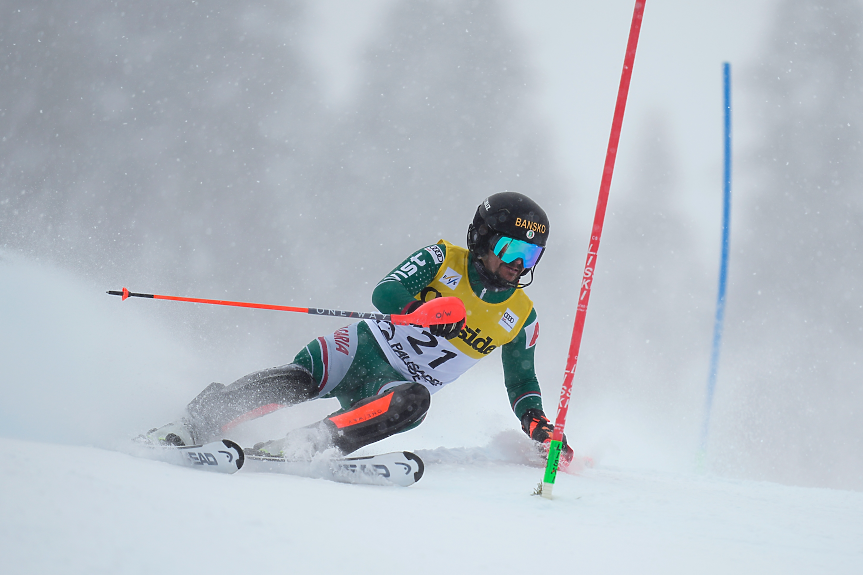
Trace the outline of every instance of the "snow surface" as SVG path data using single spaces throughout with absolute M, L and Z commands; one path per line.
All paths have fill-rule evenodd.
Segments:
M 462 572 L 497 573 L 574 572 L 631 573 L 860 573 L 863 568 L 863 499 L 862 493 L 603 467 L 558 476 L 553 501 L 530 495 L 542 472 L 538 468 L 496 462 L 462 463 L 441 461 L 427 464 L 425 478 L 410 488 L 349 485 L 269 473 L 216 474 L 174 466 L 99 448 L 7 440 L 0 446 L 0 510 L 0 551 L 7 574 L 60 573 L 370 573 L 393 572 L 425 573 Z
M 213 474 L 131 456 L 130 436 L 167 421 L 210 380 L 268 363 L 260 357 L 193 346 L 146 308 L 103 295 L 105 288 L 55 269 L 10 257 L 0 259 L 0 552 L 0 572 L 4 574 L 245 573 L 545 573 L 552 572 L 631 573 L 863 573 L 863 492 L 797 487 L 695 474 L 634 421 L 624 422 L 605 439 L 572 429 L 583 452 L 596 458 L 596 467 L 558 476 L 553 501 L 531 495 L 543 471 L 521 455 L 528 440 L 518 431 L 500 387 L 500 375 L 481 366 L 436 396 L 428 420 L 417 429 L 366 449 L 414 449 L 426 459 L 426 475 L 410 488 L 350 485 L 270 473 Z M 336 408 L 322 401 L 286 409 L 236 429 L 241 444 L 272 437 L 289 425 L 305 425 Z

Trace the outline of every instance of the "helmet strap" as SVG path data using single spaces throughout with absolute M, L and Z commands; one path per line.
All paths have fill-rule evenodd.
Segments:
M 526 283 L 515 283 L 505 280 L 496 273 L 490 272 L 485 266 L 481 258 L 474 256 L 473 261 L 474 266 L 478 273 L 483 286 L 490 291 L 495 292 L 505 291 L 511 289 L 522 289 L 532 284 L 534 280 L 534 270 L 536 266 L 523 271 L 520 278 L 530 273 L 530 280 Z
M 527 283 L 521 284 L 523 283 L 519 283 L 516 287 L 518 289 L 522 289 L 532 284 L 532 283 L 534 279 L 534 268 L 537 266 L 533 266 L 535 267 L 530 268 L 523 273 L 522 277 L 527 274 L 527 271 L 531 272 L 530 273 L 530 279 Z

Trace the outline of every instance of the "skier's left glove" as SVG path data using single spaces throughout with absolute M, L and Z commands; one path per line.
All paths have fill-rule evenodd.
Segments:
M 464 318 L 458 322 L 443 324 L 436 324 L 428 327 L 429 331 L 433 336 L 440 337 L 450 340 L 458 336 L 465 324 Z M 402 311 L 404 315 L 414 312 L 425 303 L 421 301 L 416 300 L 406 305 Z
M 526 411 L 521 418 L 522 428 L 525 433 L 532 439 L 538 442 L 542 445 L 544 451 L 547 455 L 552 438 L 554 427 L 542 410 L 531 408 Z M 565 433 L 562 437 L 562 446 L 560 458 L 559 469 L 566 469 L 572 461 L 574 456 L 574 450 L 568 445 Z

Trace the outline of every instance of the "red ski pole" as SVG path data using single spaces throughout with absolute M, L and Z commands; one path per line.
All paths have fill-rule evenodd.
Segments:
M 582 282 L 567 361 L 565 375 L 558 406 L 558 411 L 548 456 L 545 474 L 539 492 L 542 496 L 550 499 L 559 464 L 564 428 L 568 411 L 574 374 L 578 358 L 594 272 L 602 231 L 625 108 L 643 15 L 645 0 L 636 0 L 619 88 L 594 220 Z
M 384 314 L 365 312 L 346 311 L 318 308 L 306 308 L 220 300 L 216 300 L 184 297 L 137 293 L 131 292 L 125 287 L 120 291 L 107 291 L 109 295 L 121 296 L 124 301 L 129 297 L 135 297 L 249 308 L 292 312 L 359 319 L 371 319 L 390 322 L 397 325 L 416 325 L 426 327 L 432 325 L 448 323 L 455 323 L 465 318 L 466 312 L 463 303 L 457 297 L 444 297 L 432 299 L 410 314 Z

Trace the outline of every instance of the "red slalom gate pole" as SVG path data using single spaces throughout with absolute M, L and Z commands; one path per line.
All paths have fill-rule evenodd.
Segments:
M 563 383 L 544 478 L 538 492 L 543 496 L 550 499 L 558 468 L 562 446 L 563 433 L 570 401 L 573 379 L 577 363 L 595 267 L 605 216 L 611 183 L 636 51 L 643 15 L 645 0 L 636 0 L 618 93 L 597 204 L 582 281 Z
M 397 325 L 418 325 L 424 327 L 432 325 L 458 322 L 465 318 L 466 312 L 463 303 L 457 297 L 446 297 L 436 298 L 427 302 L 410 314 L 384 314 L 365 312 L 346 311 L 318 308 L 306 308 L 242 302 L 194 298 L 129 292 L 125 287 L 120 291 L 106 291 L 110 295 L 121 296 L 123 300 L 134 297 L 196 303 L 292 312 L 318 315 L 362 319 L 371 319 L 390 322 Z

